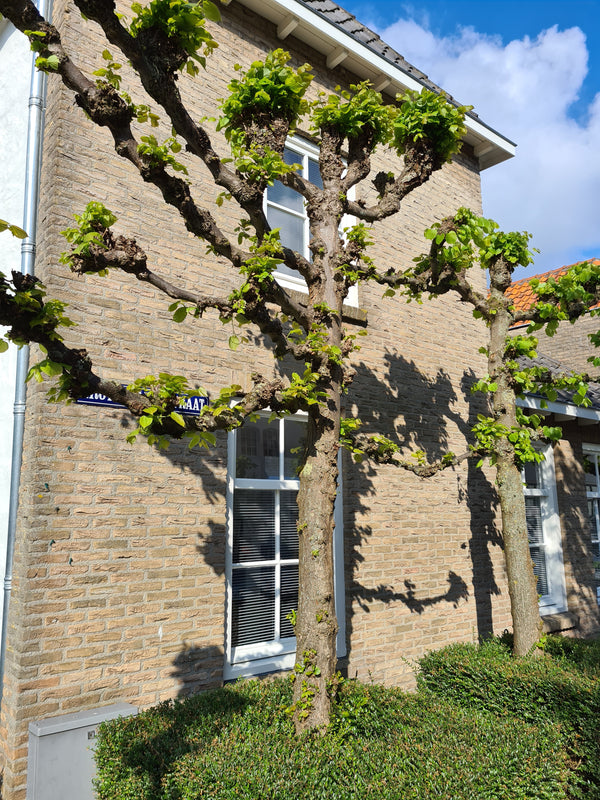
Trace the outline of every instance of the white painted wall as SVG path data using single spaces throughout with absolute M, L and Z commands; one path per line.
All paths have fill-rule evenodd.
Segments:
M 23 215 L 28 105 L 31 65 L 31 56 L 27 39 L 5 19 L 0 19 L 0 218 L 22 227 Z M 10 476 L 16 361 L 16 348 L 11 346 L 7 352 L 0 355 L 0 622 L 2 618 L 3 595 L 1 582 L 5 565 Z M 6 274 L 20 269 L 20 241 L 12 237 L 9 232 L 0 233 L 0 271 Z

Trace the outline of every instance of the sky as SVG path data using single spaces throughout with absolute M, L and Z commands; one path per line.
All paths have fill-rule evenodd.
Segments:
M 416 2 L 343 0 L 339 3 L 376 32 L 396 50 L 461 103 L 471 105 L 484 122 L 518 145 L 515 157 L 482 172 L 483 207 L 485 216 L 495 219 L 503 230 L 524 230 L 532 234 L 531 246 L 540 249 L 533 265 L 515 275 L 516 279 L 600 255 L 600 0 L 420 0 Z

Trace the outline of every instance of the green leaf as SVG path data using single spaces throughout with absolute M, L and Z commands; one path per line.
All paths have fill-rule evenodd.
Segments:
M 181 306 L 173 313 L 173 320 L 178 323 L 184 321 L 187 315 L 187 309 L 185 306 Z
M 4 339 L 0 339 L 0 353 L 6 352 L 7 351 L 9 346 L 7 341 Z
M 229 347 L 230 349 L 235 351 L 239 345 L 240 344 L 240 340 L 238 336 L 234 334 L 234 335 L 230 336 L 229 339 Z
M 218 22 L 221 20 L 221 16 L 218 7 L 213 3 L 209 0 L 205 0 L 202 4 L 203 11 L 207 19 L 211 21 Z
M 186 425 L 185 421 L 183 417 L 180 413 L 174 411 L 170 413 L 171 420 L 172 419 L 178 424 L 182 427 L 186 427 Z
M 152 425 L 153 419 L 151 416 L 141 416 L 139 420 L 139 424 L 140 428 L 145 429 L 149 428 Z
M 8 228 L 13 236 L 19 239 L 23 239 L 27 238 L 27 234 L 24 230 L 19 227 L 15 225 L 9 225 Z

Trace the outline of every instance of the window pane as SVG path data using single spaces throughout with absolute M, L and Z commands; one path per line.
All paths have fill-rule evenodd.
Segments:
M 275 604 L 275 567 L 261 567 L 246 569 L 234 569 L 232 576 L 232 646 L 237 646 L 272 640 L 275 634 L 274 624 Z
M 541 499 L 538 497 L 525 497 L 527 529 L 534 574 L 537 578 L 537 591 L 539 595 L 544 595 L 548 594 L 548 585 L 541 510 Z
M 279 440 L 279 421 L 267 422 L 269 421 L 261 417 L 256 423 L 244 425 L 237 433 L 236 440 L 236 478 L 279 479 L 280 475 Z
M 544 548 L 536 547 L 531 546 L 530 550 L 533 563 L 533 570 L 537 580 L 536 588 L 538 594 L 542 596 L 547 595 L 549 591 L 546 567 L 546 562 Z
M 269 203 L 273 202 L 302 214 L 304 206 L 304 200 L 302 196 L 291 188 L 285 186 L 277 180 L 273 185 L 267 189 L 267 198 Z M 267 213 L 270 223 L 273 227 L 277 227 L 271 220 L 271 214 L 275 210 L 269 207 Z
M 598 499 L 588 499 L 588 516 L 592 542 L 597 542 L 599 538 L 598 523 Z
M 238 489 L 234 491 L 233 558 L 234 563 L 270 560 L 275 559 L 275 543 L 274 506 L 275 492 Z
M 281 595 L 280 618 L 280 635 L 282 639 L 295 636 L 294 630 L 287 616 L 293 610 L 297 610 L 298 598 L 298 567 L 294 565 L 292 566 L 283 566 L 281 570 Z
M 298 519 L 297 498 L 297 492 L 280 491 L 280 550 L 282 559 L 298 559 L 298 540 L 297 523 Z
M 598 491 L 595 462 L 596 462 L 596 454 L 584 453 L 584 465 L 586 489 L 588 492 L 597 493 Z
M 526 519 L 529 541 L 530 545 L 543 545 L 544 540 L 543 535 L 542 519 L 541 514 L 541 503 L 539 497 L 525 497 L 526 513 Z
M 283 158 L 284 162 L 289 165 L 297 164 L 301 167 L 303 162 L 303 158 L 302 154 L 295 151 L 289 147 L 286 146 L 284 149 Z M 302 168 L 300 170 L 302 173 Z
M 539 478 L 539 473 L 538 464 L 534 462 L 530 462 L 525 465 L 523 470 L 524 482 L 527 488 L 541 488 Z
M 304 255 L 304 220 L 275 207 L 269 206 L 267 212 L 268 221 L 271 227 L 280 229 L 280 238 L 283 245 Z
M 318 164 L 318 162 L 310 158 L 309 159 L 309 170 L 308 179 L 319 188 L 323 188 L 322 180 Z
M 287 479 L 298 479 L 298 473 L 305 445 L 307 427 L 306 423 L 290 420 L 286 420 L 284 424 L 284 477 Z

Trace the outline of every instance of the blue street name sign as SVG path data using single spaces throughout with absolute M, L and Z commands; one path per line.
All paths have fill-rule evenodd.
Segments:
M 199 415 L 203 407 L 209 404 L 209 398 L 206 396 L 188 396 L 175 409 L 182 414 L 189 415 Z M 113 408 L 125 408 L 125 406 L 114 401 L 105 395 L 98 393 L 93 393 L 86 397 L 75 400 L 77 404 L 108 407 Z

